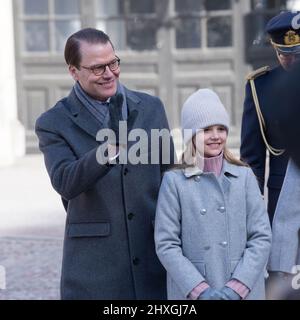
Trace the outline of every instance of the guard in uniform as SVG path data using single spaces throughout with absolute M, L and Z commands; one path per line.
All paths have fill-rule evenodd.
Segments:
M 241 147 L 240 149 L 241 159 L 248 163 L 257 177 L 262 194 L 264 193 L 265 175 L 268 171 L 268 178 L 267 182 L 268 192 L 268 211 L 271 224 L 287 167 L 288 159 L 287 153 L 284 149 L 283 141 L 280 135 L 280 121 L 277 110 L 286 107 L 283 99 L 278 99 L 278 94 L 274 94 L 282 78 L 286 77 L 299 57 L 300 51 L 300 12 L 292 12 L 288 11 L 280 14 L 272 18 L 266 26 L 266 30 L 270 36 L 271 42 L 276 52 L 279 63 L 279 65 L 272 70 L 267 66 L 261 68 L 251 73 L 247 76 L 247 80 L 241 133 Z M 266 168 L 266 156 L 267 150 L 269 153 L 269 169 Z

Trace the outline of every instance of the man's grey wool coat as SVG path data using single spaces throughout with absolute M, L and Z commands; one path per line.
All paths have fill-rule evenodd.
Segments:
M 113 166 L 101 165 L 96 161 L 96 155 L 99 144 L 96 140 L 97 133 L 102 127 L 72 91 L 68 97 L 60 101 L 52 108 L 40 116 L 36 123 L 36 132 L 39 138 L 40 150 L 44 153 L 45 162 L 53 187 L 63 198 L 67 208 L 66 226 L 64 241 L 61 283 L 61 295 L 63 299 L 164 299 L 166 295 L 165 272 L 156 255 L 154 243 L 154 220 L 157 199 L 163 172 L 169 167 L 161 164 L 129 164 L 125 165 L 117 164 Z M 168 128 L 166 116 L 162 103 L 158 98 L 126 89 L 126 99 L 129 112 L 137 109 L 138 115 L 133 128 L 143 128 L 150 136 L 150 130 Z M 128 149 L 135 143 L 129 142 Z M 146 149 L 147 157 L 151 153 Z

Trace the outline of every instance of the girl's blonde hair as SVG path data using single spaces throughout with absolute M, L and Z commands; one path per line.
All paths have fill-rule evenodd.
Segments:
M 239 166 L 243 166 L 248 167 L 248 165 L 244 162 L 233 155 L 231 151 L 225 146 L 224 151 L 224 159 L 231 164 L 233 164 Z
M 187 145 L 187 146 L 181 157 L 181 159 L 180 164 L 175 167 L 177 168 L 183 168 L 192 167 L 196 165 L 196 148 L 192 138 Z M 232 152 L 225 146 L 223 154 L 224 159 L 229 163 L 235 165 L 249 167 L 246 163 L 234 156 Z

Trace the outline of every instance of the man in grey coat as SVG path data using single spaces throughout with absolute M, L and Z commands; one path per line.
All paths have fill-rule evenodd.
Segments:
M 165 272 L 155 253 L 153 227 L 157 198 L 163 172 L 168 168 L 168 164 L 162 164 L 161 160 L 156 164 L 123 164 L 117 159 L 121 152 L 117 145 L 108 145 L 109 153 L 107 163 L 101 164 L 97 161 L 100 143 L 95 139 L 99 130 L 109 127 L 116 131 L 116 115 L 130 124 L 130 129 L 143 128 L 149 137 L 151 129 L 169 129 L 163 105 L 158 98 L 146 94 L 128 90 L 118 80 L 120 72 L 120 61 L 108 36 L 99 30 L 89 28 L 78 31 L 69 38 L 65 48 L 65 59 L 71 75 L 76 82 L 69 96 L 61 100 L 52 108 L 40 116 L 36 123 L 36 132 L 39 139 L 39 146 L 44 155 L 46 167 L 54 189 L 61 195 L 67 212 L 64 242 L 61 284 L 61 299 L 166 299 Z M 170 146 L 171 164 L 174 154 L 172 140 Z M 121 99 L 115 99 L 116 93 Z M 162 155 L 162 143 L 159 147 Z M 147 157 L 151 153 L 146 149 Z M 133 143 L 128 142 L 128 149 Z

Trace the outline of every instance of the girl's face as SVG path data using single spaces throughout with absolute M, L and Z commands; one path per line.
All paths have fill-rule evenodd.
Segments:
M 204 157 L 208 158 L 211 157 L 215 157 L 217 156 L 224 150 L 227 138 L 227 131 L 225 127 L 220 125 L 215 125 L 206 128 L 202 131 L 198 132 L 197 136 L 196 137 L 195 146 L 198 152 L 200 152 L 202 155 L 204 151 Z M 201 149 L 201 147 L 202 143 L 203 145 Z

